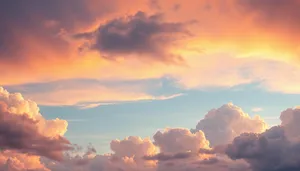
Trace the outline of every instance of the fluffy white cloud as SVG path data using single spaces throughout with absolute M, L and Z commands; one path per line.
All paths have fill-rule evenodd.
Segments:
M 195 130 L 202 130 L 205 134 L 206 138 L 210 141 L 211 145 L 215 145 L 226 144 L 232 141 L 234 138 L 242 133 L 246 132 L 261 133 L 267 128 L 267 124 L 257 115 L 252 118 L 239 107 L 232 104 L 233 103 L 229 103 L 224 105 L 217 109 L 213 109 L 208 112 L 203 119 L 199 121 L 197 125 Z
M 123 140 L 114 140 L 110 142 L 111 149 L 114 153 L 115 156 L 120 157 L 142 157 L 146 155 L 148 155 L 155 154 L 157 150 L 156 147 L 149 138 L 141 139 L 143 138 L 132 136 L 128 137 Z
M 196 152 L 201 148 L 209 148 L 209 141 L 207 141 L 203 132 L 199 131 L 194 133 L 190 132 L 190 130 L 182 128 L 169 128 L 171 129 L 166 129 L 163 131 L 159 131 L 153 136 L 155 145 L 159 146 L 160 152 L 167 153 L 174 153 L 190 151 L 192 152 Z

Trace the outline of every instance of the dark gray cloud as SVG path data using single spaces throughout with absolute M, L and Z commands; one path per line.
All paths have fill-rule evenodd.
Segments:
M 26 115 L 21 115 L 10 113 L 6 110 L 6 104 L 0 102 L 0 147 L 5 150 L 16 150 L 20 152 L 44 156 L 56 160 L 61 160 L 63 155 L 62 156 L 63 151 L 71 149 L 69 145 L 69 141 L 64 138 L 59 136 L 51 138 L 52 137 L 47 137 L 38 132 L 37 121 L 31 119 Z
M 171 154 L 159 153 L 154 155 L 148 156 L 144 156 L 143 159 L 147 160 L 151 160 L 166 161 L 171 160 L 182 159 L 189 158 L 193 156 L 197 155 L 197 154 L 189 152 L 182 152 L 180 153 Z
M 226 158 L 227 157 L 221 158 L 213 157 L 205 159 L 200 159 L 196 157 L 195 158 L 191 158 L 178 160 L 170 161 L 160 161 L 158 162 L 157 171 L 209 171 L 250 171 L 248 166 L 246 162 L 242 161 L 233 161 Z
M 210 149 L 200 148 L 199 151 L 200 154 L 223 154 L 226 148 L 227 148 L 227 144 L 225 145 L 220 145 L 214 146 L 214 147 Z
M 199 164 L 209 164 L 207 165 L 215 164 L 219 162 L 219 159 L 217 158 L 211 157 L 213 158 L 204 159 L 200 161 L 199 160 Z
M 161 14 L 151 15 L 146 15 L 146 13 L 140 11 L 134 15 L 123 18 L 118 18 L 110 21 L 102 25 L 94 32 L 88 33 L 84 33 L 75 35 L 75 38 L 79 38 L 94 39 L 94 41 L 89 47 L 89 49 L 96 50 L 100 52 L 103 57 L 110 59 L 114 59 L 118 56 L 141 55 L 139 58 L 145 57 L 151 59 L 158 60 L 166 62 L 177 62 L 182 60 L 180 56 L 174 54 L 168 51 L 168 48 L 175 45 L 176 41 L 183 37 L 191 34 L 185 29 L 185 23 L 179 23 L 163 22 Z
M 300 170 L 300 142 L 295 142 L 289 141 L 285 135 L 285 131 L 283 127 L 277 126 L 272 128 L 261 134 L 249 133 L 245 133 L 235 138 L 231 145 L 230 143 L 226 150 L 226 154 L 233 159 L 245 159 L 251 166 L 254 171 L 293 171 Z

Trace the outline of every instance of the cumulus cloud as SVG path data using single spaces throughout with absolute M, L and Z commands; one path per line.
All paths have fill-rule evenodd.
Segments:
M 251 166 L 254 171 L 266 171 L 264 170 L 273 171 L 279 171 L 288 170 L 295 171 L 300 169 L 299 160 L 300 160 L 299 153 L 299 149 L 300 145 L 299 142 L 293 142 L 289 141 L 285 135 L 284 127 L 277 126 L 272 128 L 261 134 L 249 133 L 245 133 L 235 138 L 233 142 L 228 147 L 226 152 L 230 158 L 235 159 L 245 159 Z
M 226 150 L 226 154 L 233 159 L 245 159 L 251 166 L 254 171 L 281 171 L 288 170 L 295 171 L 300 169 L 300 165 L 299 164 L 300 160 L 299 153 L 300 142 L 299 135 L 300 137 L 299 128 L 299 108 L 290 108 L 283 111 L 280 116 L 281 121 L 281 125 L 273 127 L 260 134 L 256 133 L 244 133 L 234 139 L 232 143 L 228 145 Z
M 61 160 L 63 151 L 70 149 L 69 145 L 69 141 L 62 137 L 66 130 L 67 126 L 67 122 L 63 120 L 58 119 L 52 120 L 45 120 L 39 112 L 39 110 L 37 106 L 34 102 L 23 99 L 22 95 L 18 93 L 11 94 L 2 88 L 0 88 L 0 119 L 1 117 L 0 126 L 1 129 L 0 134 L 0 146 L 4 149 L 12 150 L 16 150 L 22 152 L 44 156 L 57 160 Z
M 209 142 L 205 137 L 204 133 L 202 131 L 198 131 L 194 133 L 190 132 L 190 130 L 183 128 L 169 128 L 171 129 L 166 129 L 162 131 L 158 131 L 153 137 L 154 141 L 154 144 L 159 147 L 160 152 L 167 153 L 175 153 L 191 151 L 192 152 L 197 152 L 201 148 L 209 148 Z
M 126 59 L 132 55 L 138 55 L 139 58 L 147 58 L 167 62 L 179 62 L 183 59 L 181 57 L 168 51 L 168 47 L 174 45 L 175 41 L 179 39 L 178 35 L 189 35 L 188 31 L 184 28 L 185 24 L 184 23 L 168 22 L 163 22 L 161 14 L 151 15 L 146 15 L 146 13 L 140 11 L 136 13 L 136 14 L 122 18 L 118 18 L 107 22 L 107 23 L 100 25 L 96 31 L 89 33 L 84 33 L 75 35 L 75 38 L 84 38 L 92 41 L 91 45 L 88 48 L 92 50 L 98 50 L 102 56 L 108 59 L 115 59 L 120 56 L 122 56 Z
M 232 104 L 233 103 L 229 103 L 224 105 L 217 109 L 213 109 L 208 112 L 203 119 L 199 121 L 194 131 L 200 130 L 203 131 L 207 139 L 208 139 L 212 146 L 217 145 L 230 143 L 234 138 L 242 133 L 247 132 L 261 133 L 267 128 L 267 124 L 259 116 L 255 116 L 252 118 L 239 107 Z
M 196 153 L 189 152 L 171 153 L 156 153 L 159 151 L 155 150 L 154 145 L 148 138 L 144 139 L 137 137 L 129 137 L 122 140 L 112 140 L 111 145 L 112 153 L 103 155 L 93 155 L 89 157 L 85 154 L 82 156 L 73 156 L 69 155 L 67 160 L 63 162 L 47 163 L 44 164 L 53 171 L 70 171 L 74 170 L 95 171 L 101 170 L 102 171 L 117 171 L 121 170 L 140 171 L 164 171 L 173 170 L 177 171 L 188 170 L 194 171 L 199 170 L 210 170 L 212 171 L 216 170 L 225 171 L 239 171 L 248 169 L 247 163 L 240 161 L 233 161 L 224 156 L 218 156 L 212 155 L 200 156 Z
M 298 107 L 293 109 L 291 108 L 287 109 L 281 113 L 280 118 L 281 122 L 281 126 L 284 128 L 285 132 L 285 134 L 289 140 L 294 141 L 300 141 L 299 125 L 300 119 L 300 108 Z
M 143 138 L 131 136 L 127 138 L 126 138 L 123 140 L 113 140 L 110 144 L 111 149 L 114 153 L 115 156 L 120 157 L 126 157 L 124 156 L 131 157 L 135 157 L 140 158 L 146 155 L 148 155 L 155 154 L 157 150 L 156 147 L 149 138 L 141 139 Z
M 118 171 L 122 170 L 143 171 L 155 171 L 155 162 L 143 160 L 143 155 L 150 155 L 156 153 L 156 148 L 151 141 L 147 138 L 143 139 L 139 137 L 132 136 L 121 140 L 115 140 L 111 141 L 111 147 L 112 153 L 100 155 L 95 153 L 97 152 L 90 146 L 82 155 L 78 154 L 83 148 L 77 148 L 74 152 L 74 154 L 68 152 L 69 154 L 65 156 L 64 162 L 49 162 L 49 160 L 44 160 L 45 166 L 53 171 L 71 171 L 75 170 L 82 171 L 80 170 L 89 171 Z
M 41 157 L 37 156 L 28 155 L 28 154 L 19 153 L 14 151 L 10 151 L 6 150 L 7 151 L 2 151 L 0 154 L 0 170 L 3 171 L 28 171 L 26 170 L 35 171 L 51 171 L 47 168 L 46 168 L 40 160 Z

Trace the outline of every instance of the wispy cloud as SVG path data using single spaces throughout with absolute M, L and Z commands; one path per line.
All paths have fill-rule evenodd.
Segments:
M 85 119 L 65 119 L 69 122 L 87 122 L 89 120 Z
M 253 113 L 254 112 L 259 112 L 263 111 L 263 108 L 257 107 L 251 109 Z
M 107 140 L 108 142 L 112 140 L 112 137 L 111 137 L 107 135 L 94 134 L 80 135 L 75 135 L 71 134 L 73 135 L 66 135 L 67 138 L 72 139 L 100 139 L 106 142 Z
M 262 117 L 266 120 L 279 120 L 281 119 L 277 116 L 270 116 L 266 117 Z
M 153 98 L 156 100 L 167 100 L 179 97 L 187 94 L 181 93 L 176 93 L 178 94 L 174 94 L 166 96 L 160 96 Z
M 76 105 L 78 109 L 84 110 L 87 109 L 95 108 L 101 106 L 110 105 L 114 105 L 126 103 L 131 103 L 138 102 L 158 100 L 168 100 L 172 99 L 185 95 L 184 93 L 178 93 L 176 94 L 169 95 L 155 96 L 151 96 L 148 98 L 135 100 L 129 101 L 123 101 L 105 102 L 88 103 L 84 103 Z
M 99 106 L 109 105 L 113 105 L 118 103 L 90 103 L 88 104 L 81 104 L 77 106 L 79 110 L 80 108 L 82 110 L 86 109 L 95 108 Z

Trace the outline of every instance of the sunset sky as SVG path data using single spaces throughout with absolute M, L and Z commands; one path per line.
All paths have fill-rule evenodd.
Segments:
M 300 171 L 300 163 L 300 101 L 300 0 L 26 0 L 2 0 L 0 6 L 0 146 L 0 171 L 257 171 Z

